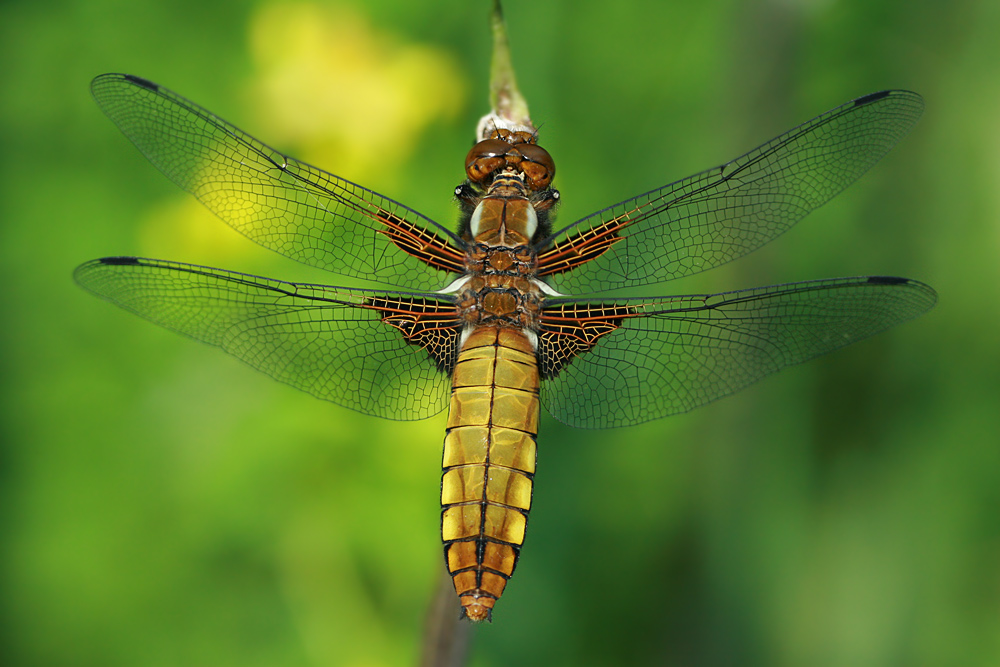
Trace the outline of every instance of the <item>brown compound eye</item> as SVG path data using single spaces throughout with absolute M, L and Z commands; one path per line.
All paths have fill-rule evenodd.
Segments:
M 546 150 L 535 144 L 519 144 L 517 148 L 523 159 L 519 167 L 525 175 L 529 185 L 532 189 L 537 190 L 547 187 L 555 176 L 555 167 L 553 159 Z
M 535 137 L 532 133 L 522 132 L 512 133 L 507 130 L 500 129 L 493 131 L 492 138 L 481 141 L 472 147 L 466 158 L 466 172 L 469 179 L 477 183 L 485 181 L 495 172 L 505 167 L 509 167 L 524 173 L 527 186 L 536 191 L 547 187 L 552 181 L 555 171 L 554 162 L 548 152 L 534 143 Z
M 466 167 L 466 172 L 469 179 L 474 182 L 479 183 L 485 180 L 492 174 L 499 169 L 506 163 L 503 157 L 488 157 L 486 158 L 480 158 L 476 159 Z
M 505 164 L 505 155 L 510 149 L 510 144 L 500 139 L 488 139 L 475 144 L 466 156 L 466 171 L 468 178 L 474 182 L 480 182 L 486 179 L 495 171 Z

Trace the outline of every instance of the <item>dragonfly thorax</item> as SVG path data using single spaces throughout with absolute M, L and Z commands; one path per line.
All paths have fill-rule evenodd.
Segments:
M 533 281 L 528 278 L 490 274 L 471 277 L 459 295 L 456 304 L 461 317 L 469 326 L 495 326 L 510 327 L 532 331 L 538 328 L 538 317 L 542 304 L 542 294 Z
M 488 195 L 479 202 L 469 221 L 469 230 L 476 243 L 492 246 L 521 246 L 529 244 L 538 227 L 538 219 L 534 206 L 524 195 L 524 188 L 520 179 L 515 175 L 502 174 L 496 178 Z
M 535 330 L 543 297 L 535 279 L 537 269 L 537 254 L 529 244 L 539 224 L 533 204 L 526 198 L 522 181 L 519 175 L 505 171 L 496 177 L 488 195 L 480 201 L 470 220 L 470 231 L 476 239 L 466 249 L 466 270 L 469 278 L 458 295 L 457 306 L 462 319 L 470 326 L 499 326 Z
M 492 274 L 499 275 L 533 277 L 537 270 L 537 255 L 530 246 L 522 245 L 512 247 L 504 246 L 493 246 L 483 243 L 475 243 L 469 247 L 466 257 L 466 271 L 471 274 Z

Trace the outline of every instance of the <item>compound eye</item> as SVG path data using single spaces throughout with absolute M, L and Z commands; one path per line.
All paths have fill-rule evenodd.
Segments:
M 492 174 L 499 169 L 504 166 L 506 160 L 502 157 L 485 157 L 476 159 L 466 166 L 466 172 L 469 179 L 474 182 L 479 183 L 485 180 Z
M 533 189 L 540 189 L 546 187 L 554 179 L 555 167 L 553 159 L 546 150 L 535 144 L 519 144 L 517 148 L 523 158 L 520 168 L 528 179 Z
M 511 145 L 505 141 L 498 139 L 486 139 L 475 144 L 467 154 L 466 161 L 467 166 L 479 158 L 503 156 L 510 150 Z
M 504 157 L 511 147 L 508 142 L 498 139 L 488 139 L 475 144 L 466 156 L 466 173 L 473 182 L 480 182 L 484 180 L 495 171 L 504 165 L 505 161 Z
M 532 190 L 537 191 L 543 189 L 551 182 L 551 178 L 544 167 L 536 163 L 526 161 L 521 163 L 520 168 L 525 177 L 526 185 Z

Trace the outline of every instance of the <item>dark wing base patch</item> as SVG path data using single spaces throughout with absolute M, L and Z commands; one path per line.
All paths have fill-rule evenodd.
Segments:
M 577 356 L 591 350 L 600 338 L 619 328 L 624 318 L 636 315 L 636 310 L 628 306 L 609 304 L 567 303 L 548 307 L 543 310 L 540 319 L 539 344 L 538 352 L 540 377 L 544 380 L 556 377 L 563 368 Z
M 461 328 L 461 322 L 456 308 L 447 306 L 441 302 L 418 297 L 410 298 L 376 296 L 367 298 L 365 306 L 380 312 L 382 321 L 398 329 L 408 343 L 423 348 L 436 363 L 439 370 L 450 374 L 457 361 Z

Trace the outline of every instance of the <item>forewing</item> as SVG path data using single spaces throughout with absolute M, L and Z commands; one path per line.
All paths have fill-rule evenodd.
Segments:
M 422 215 L 372 191 L 281 154 L 186 99 L 154 83 L 130 75 L 106 74 L 93 79 L 92 92 L 101 109 L 157 168 L 238 231 L 263 246 L 304 263 L 350 277 L 419 290 L 438 290 L 452 279 L 450 273 L 463 271 L 462 241 L 451 232 Z
M 542 402 L 555 418 L 573 426 L 595 428 L 624 426 L 685 412 L 747 386 L 780 369 L 822 355 L 922 314 L 933 306 L 937 296 L 929 286 L 905 278 L 861 277 L 796 283 L 717 294 L 647 299 L 625 299 L 601 304 L 569 299 L 552 300 L 542 312 L 539 339 L 540 368 L 544 379 L 541 389 Z
M 74 277 L 87 290 L 157 324 L 221 348 L 260 371 L 315 396 L 364 413 L 392 419 L 418 419 L 434 415 L 446 406 L 449 394 L 449 368 L 454 365 L 460 328 L 454 303 L 438 294 L 383 293 L 286 282 L 199 266 L 139 258 L 121 257 L 95 260 L 79 266 Z
M 539 273 L 559 292 L 584 294 L 661 282 L 706 270 L 740 257 L 772 240 L 863 175 L 909 131 L 924 110 L 921 96 L 908 91 L 888 91 L 864 96 L 821 115 L 730 162 L 625 201 L 573 223 L 539 244 Z

